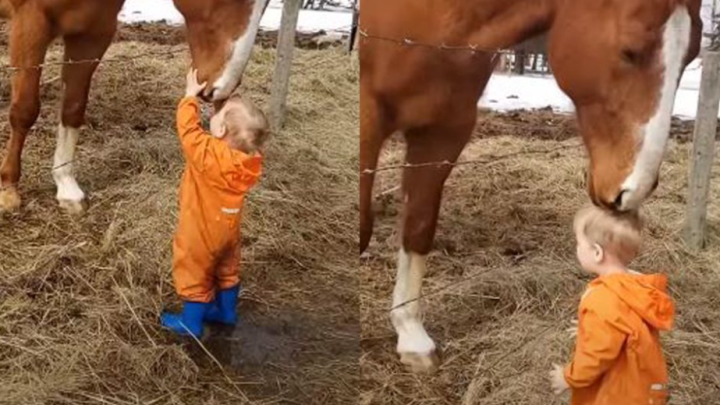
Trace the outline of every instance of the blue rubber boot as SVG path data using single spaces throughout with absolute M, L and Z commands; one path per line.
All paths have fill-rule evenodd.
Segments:
M 182 336 L 188 336 L 192 335 L 199 340 L 203 333 L 203 320 L 208 311 L 212 308 L 212 303 L 191 302 L 187 301 L 183 303 L 183 311 L 179 314 L 164 312 L 161 315 L 161 324 L 165 327 Z
M 204 321 L 224 324 L 233 326 L 237 324 L 238 319 L 237 310 L 237 306 L 240 289 L 240 285 L 227 289 L 218 291 L 213 306 L 205 315 Z

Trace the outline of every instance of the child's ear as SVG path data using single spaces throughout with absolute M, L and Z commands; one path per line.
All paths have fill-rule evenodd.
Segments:
M 593 253 L 593 257 L 596 263 L 599 263 L 603 261 L 604 257 L 604 251 L 602 247 L 598 244 L 596 243 L 592 245 Z
M 227 126 L 223 123 L 220 127 L 218 137 L 219 138 L 221 139 L 224 138 L 227 132 Z

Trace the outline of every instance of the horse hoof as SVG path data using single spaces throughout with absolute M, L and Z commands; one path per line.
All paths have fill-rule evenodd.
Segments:
M 9 187 L 3 190 L 0 190 L 0 213 L 5 212 L 13 212 L 18 210 L 21 204 L 21 199 L 19 194 L 14 187 Z
M 86 200 L 77 201 L 67 200 L 58 200 L 61 209 L 69 214 L 74 216 L 83 214 L 86 210 L 87 206 Z
M 400 360 L 408 369 L 414 373 L 432 374 L 436 372 L 440 364 L 440 357 L 436 350 L 429 353 L 414 353 L 410 352 L 404 353 L 400 353 Z

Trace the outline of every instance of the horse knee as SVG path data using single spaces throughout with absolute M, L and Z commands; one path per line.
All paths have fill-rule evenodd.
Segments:
M 437 222 L 437 218 L 429 214 L 406 215 L 403 233 L 403 246 L 405 250 L 415 252 L 424 255 L 428 254 L 431 250 Z
M 67 102 L 63 105 L 62 112 L 62 123 L 65 127 L 78 128 L 84 124 L 84 119 L 86 103 L 83 101 L 75 101 L 73 102 Z
M 10 123 L 13 130 L 22 132 L 26 132 L 35 124 L 40 112 L 40 105 L 39 100 L 26 100 L 16 101 L 11 104 L 10 113 Z

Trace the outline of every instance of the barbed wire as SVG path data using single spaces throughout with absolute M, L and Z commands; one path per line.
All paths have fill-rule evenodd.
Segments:
M 0 64 L 0 71 L 7 71 L 14 72 L 26 70 L 37 70 L 52 66 L 91 64 L 95 63 L 100 64 L 109 63 L 128 62 L 145 57 L 154 56 L 160 57 L 165 56 L 173 56 L 184 52 L 188 49 L 185 45 L 184 47 L 167 51 L 152 51 L 144 52 L 128 56 L 122 56 L 110 58 L 97 58 L 74 60 L 68 60 L 45 62 L 30 66 L 15 66 L 8 64 Z M 310 34 L 319 34 L 323 31 L 326 35 L 333 34 L 341 34 L 345 36 L 349 35 L 351 30 L 357 26 L 351 24 L 350 25 L 342 26 L 330 29 L 323 29 Z
M 533 150 L 525 150 L 497 155 L 486 155 L 483 159 L 466 160 L 455 162 L 451 162 L 447 160 L 441 161 L 417 163 L 409 163 L 385 166 L 374 169 L 366 169 L 361 171 L 361 174 L 374 174 L 380 172 L 410 168 L 420 168 L 436 166 L 441 167 L 451 166 L 452 167 L 468 165 L 480 165 L 491 164 L 511 158 L 523 155 L 528 155 L 547 154 L 563 150 L 579 148 L 584 145 L 576 143 L 569 145 L 564 145 L 556 147 Z
M 512 50 L 497 48 L 489 48 L 483 47 L 477 44 L 451 45 L 445 43 L 435 44 L 420 41 L 406 37 L 402 38 L 396 38 L 388 37 L 372 34 L 358 26 L 358 34 L 363 38 L 392 43 L 402 46 L 419 47 L 433 49 L 441 51 L 460 52 L 469 52 L 474 54 L 478 53 L 493 54 L 515 54 Z
M 506 266 L 495 266 L 493 267 L 485 268 L 484 270 L 458 280 L 453 282 L 448 283 L 429 293 L 425 294 L 421 293 L 418 297 L 402 302 L 391 307 L 388 312 L 390 312 L 426 298 L 429 298 L 440 294 L 449 290 L 454 287 L 460 286 L 496 270 L 499 270 Z
M 325 30 L 318 30 L 327 34 L 336 33 L 347 35 L 354 29 L 357 29 L 357 33 L 362 37 L 368 39 L 395 43 L 399 45 L 431 48 L 444 51 L 481 53 L 496 54 L 513 54 L 513 51 L 501 49 L 486 49 L 474 44 L 462 45 L 450 45 L 444 44 L 436 45 L 422 42 L 407 38 L 399 39 L 374 35 L 370 34 L 355 24 L 352 24 Z M 171 56 L 187 51 L 186 47 L 181 48 L 168 51 L 150 51 L 128 56 L 123 56 L 111 58 L 97 58 L 74 60 L 68 60 L 45 62 L 30 66 L 15 66 L 8 64 L 0 64 L 0 70 L 15 72 L 26 70 L 37 70 L 51 66 L 74 65 L 91 63 L 92 64 L 114 63 L 121 62 L 129 62 L 141 58 L 151 56 Z
M 26 70 L 38 70 L 50 66 L 75 65 L 93 63 L 102 64 L 106 63 L 129 62 L 134 60 L 151 56 L 173 56 L 183 52 L 187 51 L 187 47 L 165 51 L 152 51 L 144 52 L 128 56 L 115 57 L 111 58 L 100 58 L 73 60 L 52 61 L 30 66 L 15 66 L 7 64 L 0 65 L 0 70 L 2 70 L 14 72 Z

